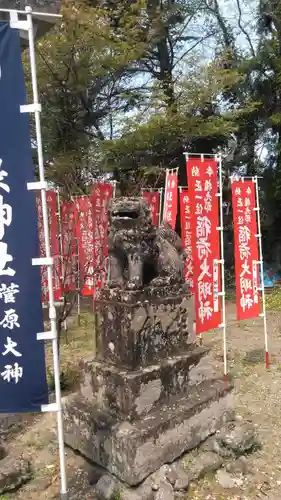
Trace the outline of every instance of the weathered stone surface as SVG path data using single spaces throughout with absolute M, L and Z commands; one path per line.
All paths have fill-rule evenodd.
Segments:
M 222 469 L 222 470 L 217 471 L 216 477 L 218 482 L 222 488 L 228 489 L 232 489 L 236 487 L 237 484 L 235 478 L 230 475 L 229 473 Z
M 164 464 L 172 462 L 186 451 L 198 446 L 201 442 L 220 428 L 225 417 L 232 408 L 232 396 L 228 394 L 232 387 L 221 380 L 207 382 L 191 388 L 189 396 L 181 398 L 176 397 L 170 400 L 168 406 L 164 405 L 150 414 L 144 419 L 131 422 L 120 422 L 107 418 L 79 397 L 71 398 L 65 405 L 64 411 L 65 427 L 65 440 L 67 444 L 98 464 L 106 468 L 117 477 L 131 485 L 137 484 Z
M 162 484 L 166 482 L 166 475 L 169 468 L 167 465 L 163 465 L 161 468 L 151 475 L 146 478 L 141 484 L 134 489 L 142 500 L 155 500 L 155 495 L 159 490 Z
M 1 460 L 0 473 L 0 494 L 16 489 L 27 482 L 32 479 L 33 474 L 32 469 L 30 462 L 21 457 L 8 456 Z
M 175 491 L 183 490 L 187 490 L 189 486 L 190 482 L 190 479 L 187 473 L 185 473 L 185 471 L 178 467 L 177 466 L 178 477 L 175 483 L 174 487 Z
M 140 290 L 150 284 L 159 287 L 175 283 L 184 285 L 184 266 L 186 258 L 181 239 L 172 229 L 170 225 L 165 222 L 158 229 L 153 225 L 150 207 L 144 198 L 120 197 L 111 199 L 109 210 L 110 231 L 109 236 L 110 286 L 116 288 L 120 288 L 128 290 Z
M 203 347 L 198 347 L 190 352 L 181 354 L 135 371 L 128 371 L 106 363 L 92 360 L 84 361 L 80 363 L 81 382 L 80 383 L 80 392 L 84 398 L 90 402 L 95 401 L 99 408 L 112 411 L 121 417 L 129 419 L 137 418 L 148 413 L 157 405 L 169 397 L 177 394 L 182 395 L 189 392 L 189 373 L 196 369 L 196 365 L 205 359 L 208 350 Z M 201 382 L 206 379 L 202 373 L 200 377 Z
M 212 436 L 206 440 L 201 447 L 202 451 L 209 452 L 213 452 L 224 458 L 235 458 L 235 456 L 234 452 L 230 449 L 224 446 L 220 443 L 217 440 L 216 436 Z M 231 417 L 229 420 L 232 421 Z
M 223 469 L 222 469 L 218 471 L 217 470 L 216 478 L 221 487 L 225 489 L 232 489 L 236 487 L 241 487 L 243 483 L 243 480 L 239 478 L 233 476 Z
M 216 434 L 207 439 L 205 443 L 201 447 L 203 451 L 211 451 L 219 455 L 224 458 L 234 458 L 259 446 L 259 443 L 253 426 L 249 422 L 244 423 L 236 421 L 232 417 L 229 422 L 219 430 Z
M 117 497 L 117 491 L 119 496 L 120 500 L 155 500 L 155 494 L 159 491 L 166 491 L 169 495 L 170 489 L 166 487 L 166 473 L 168 466 L 164 465 L 158 470 L 139 485 L 131 488 L 126 485 L 125 484 L 109 474 L 107 474 L 100 479 L 95 488 L 95 494 L 98 500 L 111 500 L 115 494 Z
M 4 459 L 8 454 L 8 450 L 6 446 L 3 441 L 0 440 L 0 461 Z
M 165 477 L 167 480 L 173 487 L 175 491 L 183 490 L 187 490 L 190 482 L 190 479 L 188 475 L 184 470 L 179 462 L 177 463 L 175 462 L 172 466 L 168 467 L 165 473 Z
M 195 308 L 195 302 L 194 295 L 192 295 L 187 299 L 188 315 L 188 328 L 190 341 L 196 343 L 196 327 Z
M 248 462 L 246 457 L 245 456 L 241 456 L 233 462 L 230 462 L 230 463 L 226 465 L 226 471 L 232 474 L 240 474 L 245 475 L 250 472 L 250 470 Z
M 173 467 L 169 467 L 166 473 L 166 477 L 167 479 L 173 487 L 175 485 L 176 481 L 179 477 L 179 474 L 175 466 L 171 466 Z
M 186 497 L 186 492 L 182 491 L 176 491 L 178 492 L 174 492 L 175 498 L 175 500 L 187 500 Z
M 241 455 L 246 452 L 254 448 L 259 445 L 253 425 L 247 422 L 245 423 L 235 422 L 231 422 L 218 431 L 216 438 L 217 442 L 222 446 L 227 448 L 233 451 L 237 455 Z
M 118 366 L 133 370 L 152 364 L 171 355 L 185 353 L 191 344 L 188 332 L 188 303 L 186 286 L 177 284 L 158 288 L 148 287 L 140 291 L 125 291 L 117 289 L 104 288 L 99 291 L 99 297 L 96 301 L 98 310 L 97 319 L 97 358 L 114 364 Z
M 98 500 L 110 500 L 113 496 L 114 493 L 120 489 L 120 484 L 118 480 L 112 476 L 108 474 L 106 474 L 100 478 L 95 487 L 95 494 Z
M 190 368 L 189 373 L 188 382 L 189 386 L 193 385 L 197 385 L 201 383 L 206 380 L 211 380 L 217 378 L 218 375 L 214 367 L 214 360 L 210 354 L 201 358 L 200 361 Z
M 155 495 L 155 500 L 174 500 L 174 492 L 173 488 L 170 483 L 166 481 L 162 481 L 160 484 L 159 488 Z
M 197 447 L 224 424 L 232 413 L 231 385 L 223 380 L 218 379 L 206 350 L 196 346 L 195 338 L 189 331 L 188 309 L 190 302 L 190 295 L 184 279 L 184 265 L 186 257 L 181 240 L 169 225 L 165 224 L 158 228 L 153 227 L 149 205 L 140 198 L 121 198 L 112 200 L 109 211 L 110 219 L 109 249 L 110 277 L 108 285 L 97 290 L 96 301 L 97 310 L 96 337 L 97 356 L 95 361 L 82 362 L 80 391 L 66 401 L 64 408 L 65 432 L 66 443 L 94 462 L 100 465 L 117 478 L 121 500 L 174 500 L 174 489 L 188 489 L 189 477 L 185 472 L 178 470 L 175 478 L 168 474 L 168 466 L 185 452 Z M 104 496 L 114 493 L 116 479 L 103 478 L 98 485 Z M 124 482 L 134 487 L 129 490 Z M 209 462 L 206 467 L 215 466 Z
M 116 198 L 111 200 L 109 211 L 110 226 L 109 237 L 109 251 L 110 279 L 107 285 L 96 292 L 97 317 L 97 358 L 132 370 L 152 364 L 171 355 L 182 353 L 188 349 L 188 345 L 194 344 L 194 339 L 189 339 L 188 328 L 188 300 L 190 296 L 184 277 L 184 268 L 186 257 L 181 240 L 168 224 L 164 223 L 157 229 L 152 223 L 151 210 L 146 201 L 141 198 Z
M 96 485 L 94 493 L 97 500 L 112 500 L 116 498 L 123 500 L 154 500 L 151 488 L 150 488 L 145 491 L 140 488 L 130 488 L 116 478 L 109 474 L 105 474 L 107 475 L 102 476 Z M 140 494 L 137 492 L 140 491 Z
M 185 468 L 190 478 L 190 480 L 194 481 L 199 479 L 209 472 L 213 472 L 219 469 L 222 465 L 223 461 L 221 457 L 215 453 L 210 451 L 208 452 L 204 452 L 199 454 L 190 465 Z
M 1 414 L 0 417 L 0 433 L 1 439 L 5 440 L 6 436 L 10 436 L 13 432 L 17 432 L 24 428 L 26 424 L 26 415 L 24 414 L 20 414 L 16 413 L 18 414 Z
M 201 453 L 199 449 L 199 454 L 190 461 L 187 454 L 183 459 L 176 461 L 171 465 L 164 464 L 159 470 L 149 476 L 140 484 L 135 487 L 130 488 L 122 482 L 110 475 L 103 476 L 97 485 L 96 492 L 98 500 L 111 500 L 114 494 L 118 493 L 120 500 L 185 500 L 190 481 L 194 481 L 199 479 L 208 473 L 216 471 L 222 464 L 222 458 L 209 451 Z M 223 488 L 230 489 L 243 486 L 243 481 L 242 476 L 248 472 L 248 462 L 246 457 L 243 456 L 234 461 L 226 465 L 226 469 L 223 469 L 217 472 L 216 479 Z M 183 469 L 184 465 L 188 469 Z
M 124 488 L 120 490 L 119 496 L 117 496 L 118 500 L 145 500 L 144 497 L 140 496 L 134 491 L 128 488 Z M 150 496 L 146 497 L 147 500 L 154 500 L 152 493 Z

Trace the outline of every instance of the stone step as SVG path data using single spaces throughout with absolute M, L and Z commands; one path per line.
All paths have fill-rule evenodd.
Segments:
M 131 485 L 136 485 L 164 464 L 172 462 L 186 451 L 196 447 L 209 436 L 217 431 L 232 413 L 233 408 L 231 391 L 233 386 L 223 380 L 218 379 L 213 381 L 206 381 L 192 387 L 188 395 L 180 398 L 176 396 L 170 399 L 169 404 L 162 404 L 147 416 L 139 418 L 132 422 L 114 419 L 111 413 L 106 414 L 85 400 L 81 395 L 77 395 L 65 401 L 64 406 L 65 432 L 65 440 L 66 444 L 89 459 L 103 467 L 123 481 Z
M 199 384 L 204 381 L 216 378 L 216 372 L 213 365 L 213 361 L 205 347 L 197 347 L 193 351 L 182 353 L 177 356 L 169 357 L 162 361 L 138 370 L 126 370 L 116 366 L 94 360 L 87 360 L 80 363 L 80 393 L 87 400 L 91 402 L 95 400 L 101 409 L 111 411 L 130 420 L 146 415 L 154 409 L 155 405 L 172 396 L 188 394 L 191 386 Z

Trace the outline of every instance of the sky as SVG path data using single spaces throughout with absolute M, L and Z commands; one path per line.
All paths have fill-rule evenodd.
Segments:
M 239 22 L 242 27 L 251 36 L 251 40 L 254 46 L 256 45 L 255 29 L 259 0 L 217 0 L 222 14 L 232 28 L 235 36 L 236 45 L 245 51 L 249 51 L 249 44 L 246 36 L 244 35 L 239 26 Z M 200 64 L 204 64 L 212 60 L 217 43 L 215 37 L 207 39 L 198 45 L 191 55 L 195 57 Z M 204 36 L 206 32 L 206 23 L 201 19 L 196 19 L 187 26 L 186 35 Z M 186 56 L 178 66 L 178 73 L 186 76 L 190 70 L 190 56 Z M 147 85 L 148 82 L 147 75 L 140 75 L 134 80 L 137 86 Z M 117 127 L 115 131 L 118 135 L 122 130 L 124 122 L 124 116 L 120 123 L 116 122 Z M 135 117 L 136 111 L 130 111 L 125 118 Z M 239 19 L 239 14 L 238 5 L 240 5 L 241 11 L 241 19 Z M 182 47 L 182 53 L 186 51 L 186 45 Z M 142 119 L 145 119 L 146 114 L 142 114 Z M 181 52 L 179 52 L 179 57 L 181 56 Z M 150 108 L 149 116 L 152 110 Z M 186 43 L 190 44 L 190 41 Z

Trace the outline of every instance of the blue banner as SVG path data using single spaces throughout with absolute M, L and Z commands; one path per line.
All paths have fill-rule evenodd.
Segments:
M 21 56 L 19 30 L 10 28 L 9 23 L 1 22 L 0 27 L 0 413 L 36 412 L 41 410 L 41 405 L 48 403 L 48 394 L 46 378 L 44 342 L 37 340 L 37 333 L 44 331 L 41 301 L 40 268 L 32 266 L 32 258 L 39 256 L 38 243 L 35 192 L 27 190 L 27 182 L 34 181 L 30 132 L 28 115 L 20 113 L 20 106 L 26 104 L 26 94 Z

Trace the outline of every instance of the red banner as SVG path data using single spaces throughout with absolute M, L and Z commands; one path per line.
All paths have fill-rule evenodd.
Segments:
M 108 216 L 108 210 L 109 202 L 112 197 L 113 193 L 112 185 L 100 183 L 97 183 L 93 185 L 91 200 L 92 199 L 93 220 L 94 236 L 94 251 L 93 256 L 94 266 L 93 273 L 95 286 L 100 287 L 107 280 L 108 270 L 108 225 L 109 221 Z
M 51 254 L 54 260 L 53 273 L 53 288 L 55 301 L 59 301 L 62 295 L 61 276 L 61 261 L 59 243 L 59 230 L 57 210 L 58 210 L 57 203 L 57 194 L 53 191 L 47 191 L 46 194 L 48 214 L 48 218 L 50 238 Z M 38 221 L 38 227 L 40 251 L 40 256 L 45 258 L 46 254 L 44 231 L 41 196 L 39 194 L 36 198 Z M 41 266 L 42 303 L 47 303 L 49 299 L 48 285 L 47 268 L 46 266 Z
M 173 171 L 168 170 L 166 176 L 165 192 L 164 201 L 163 217 L 163 221 L 168 222 L 174 231 L 175 227 L 177 214 L 178 196 L 178 174 Z
M 148 191 L 144 191 L 143 193 L 143 197 L 148 203 L 150 205 L 152 218 L 152 222 L 154 226 L 158 226 L 159 225 L 159 221 L 160 201 L 160 193 L 159 191 L 153 192 Z
M 93 264 L 94 243 L 93 232 L 93 220 L 92 201 L 90 196 L 84 196 L 80 197 L 76 197 L 75 201 L 77 212 L 77 227 L 76 232 L 78 243 L 79 278 L 80 279 L 80 284 L 84 283 L 81 292 L 83 296 L 88 296 L 93 294 L 94 287 Z
M 194 291 L 193 268 L 192 242 L 191 219 L 191 210 L 190 199 L 187 188 L 180 191 L 180 203 L 181 225 L 181 235 L 183 247 L 187 255 L 185 267 L 185 279 L 189 286 L 190 292 L 193 293 Z
M 237 319 L 242 320 L 257 317 L 260 313 L 260 295 L 258 289 L 259 285 L 258 266 L 257 262 L 259 258 L 257 235 L 257 224 L 255 208 L 256 206 L 255 185 L 253 181 L 232 181 L 232 199 L 233 209 L 234 231 L 235 262 Z
M 187 162 L 187 168 L 188 184 L 191 203 L 191 223 L 193 250 L 194 278 L 195 309 L 196 319 L 196 333 L 200 334 L 209 330 L 219 327 L 221 320 L 221 306 L 219 298 L 220 284 L 220 278 L 219 263 L 220 255 L 219 224 L 217 168 L 217 162 L 213 159 L 190 158 Z
M 78 216 L 77 209 L 73 201 L 62 201 L 61 208 L 61 219 L 62 241 L 63 263 L 63 268 L 62 272 L 63 276 L 63 290 L 66 292 L 75 290 L 80 286 L 78 282 L 78 253 L 77 230 L 77 226 Z

